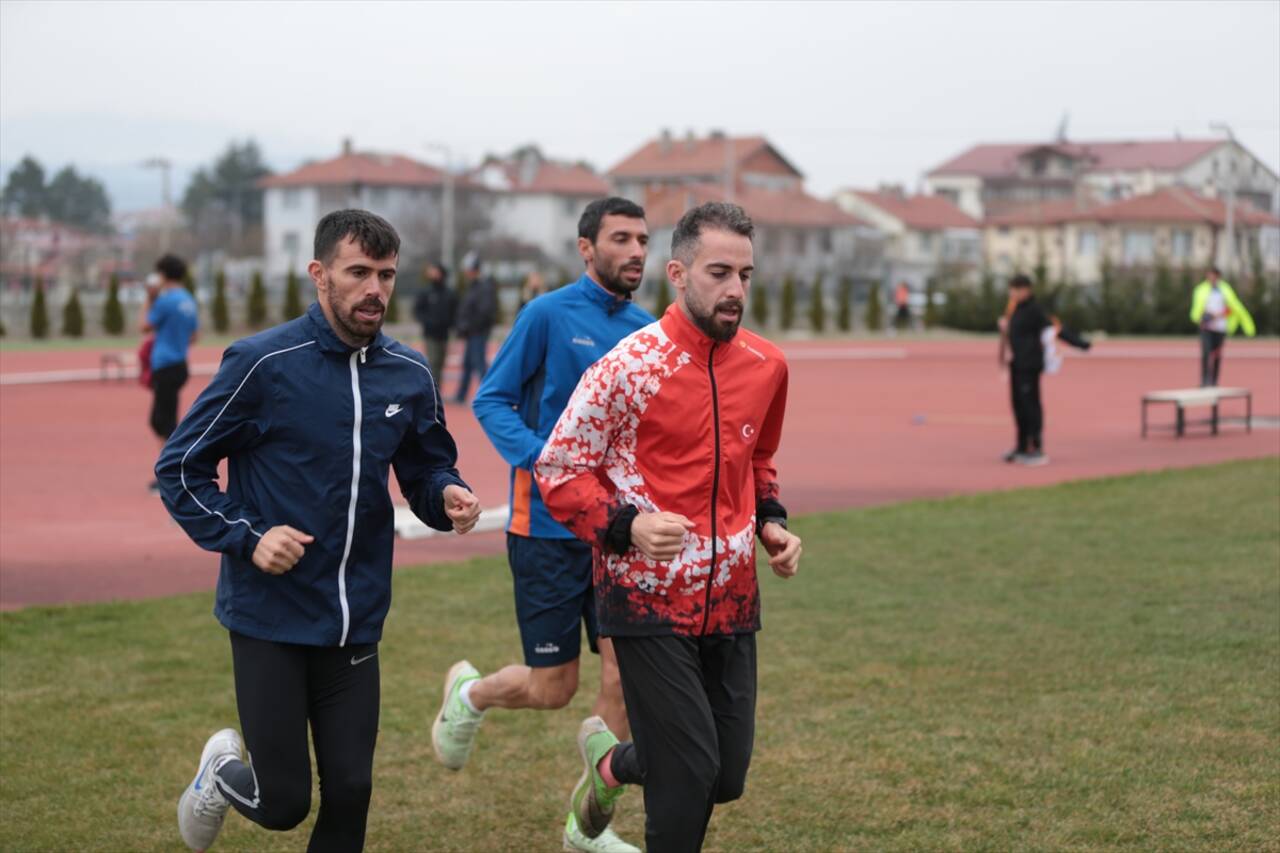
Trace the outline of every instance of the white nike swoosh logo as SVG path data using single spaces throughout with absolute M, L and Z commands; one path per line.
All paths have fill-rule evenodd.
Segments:
M 363 657 L 358 658 L 353 655 L 351 659 L 351 665 L 355 666 L 376 656 L 377 652 Z
M 402 407 L 398 404 L 390 404 L 385 411 L 385 416 L 390 417 L 402 411 Z

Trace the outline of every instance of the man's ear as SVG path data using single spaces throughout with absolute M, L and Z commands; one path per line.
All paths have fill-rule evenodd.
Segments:
M 577 240 L 577 247 L 581 258 L 587 264 L 592 264 L 594 253 L 594 247 L 591 240 L 580 236 Z
M 673 259 L 669 260 L 666 266 L 666 274 L 671 284 L 678 290 L 683 290 L 687 283 L 685 278 L 687 274 L 687 269 L 683 263 L 677 259 Z
M 309 276 L 315 285 L 318 291 L 324 289 L 324 265 L 318 260 L 313 260 L 308 264 L 307 271 Z

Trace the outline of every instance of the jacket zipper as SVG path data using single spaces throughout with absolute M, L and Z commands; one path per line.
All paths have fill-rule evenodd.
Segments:
M 349 631 L 350 617 L 346 586 L 346 569 L 353 541 L 361 464 L 362 399 L 360 389 L 357 362 L 365 363 L 367 347 L 351 353 L 349 362 L 354 411 L 352 440 L 353 456 L 351 492 L 348 511 L 347 534 L 342 557 L 338 571 L 338 587 L 339 601 L 342 613 L 342 629 L 339 646 L 345 646 Z
M 717 504 L 721 457 L 720 423 L 717 386 L 714 371 L 714 356 L 717 344 L 713 341 L 708 358 L 708 372 L 711 386 L 713 411 L 714 453 L 714 463 L 710 510 L 711 519 L 710 524 L 711 558 L 707 580 L 702 635 L 706 634 L 709 627 L 713 580 L 715 576 L 717 549 Z

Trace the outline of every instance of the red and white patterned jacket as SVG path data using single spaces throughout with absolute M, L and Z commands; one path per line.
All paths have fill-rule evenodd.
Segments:
M 760 626 L 760 605 L 755 563 L 756 509 L 765 517 L 786 517 L 780 504 L 773 456 L 779 444 L 785 407 L 788 372 L 781 350 L 753 333 L 741 329 L 730 342 L 716 342 L 700 331 L 674 303 L 660 320 L 629 335 L 585 372 L 534 467 L 539 489 L 551 514 L 581 539 L 595 545 L 594 584 L 602 635 L 727 634 L 757 631 Z M 671 562 L 654 562 L 629 545 L 629 522 L 635 511 L 681 513 L 697 525 L 685 535 L 682 552 Z

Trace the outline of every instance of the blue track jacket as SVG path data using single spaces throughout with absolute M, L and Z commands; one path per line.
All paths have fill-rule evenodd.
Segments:
M 435 530 L 453 529 L 443 506 L 443 490 L 449 483 L 465 486 L 456 469 L 456 445 L 446 427 L 437 389 L 422 355 L 381 333 L 364 350 L 353 350 L 336 336 L 316 303 L 302 317 L 233 344 L 225 351 L 221 367 L 163 448 L 156 469 L 165 508 L 199 546 L 222 554 L 214 614 L 226 628 L 258 639 L 320 646 L 377 643 L 390 604 L 394 509 L 388 492 L 388 467 L 393 465 L 402 492 L 416 515 Z M 296 566 L 282 575 L 270 575 L 252 564 L 252 553 L 269 527 L 286 524 L 315 537 Z M 227 491 L 219 489 L 217 466 L 228 459 Z
M 499 454 L 512 466 L 508 532 L 527 537 L 571 539 L 576 537 L 548 514 L 532 477 L 532 467 L 585 370 L 610 350 L 619 340 L 655 320 L 649 313 L 628 300 L 620 301 L 584 273 L 577 281 L 531 300 L 518 314 L 512 330 L 500 348 L 473 401 L 473 411 Z

